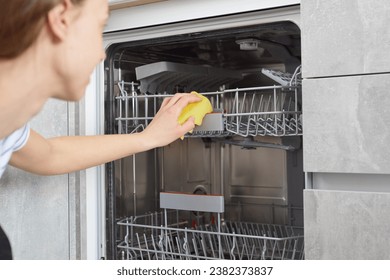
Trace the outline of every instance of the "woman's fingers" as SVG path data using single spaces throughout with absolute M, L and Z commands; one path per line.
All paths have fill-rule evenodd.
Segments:
M 176 103 L 176 104 L 180 110 L 180 113 L 189 103 L 200 102 L 202 99 L 194 94 L 188 94 L 188 95 L 181 97 Z
M 170 99 L 168 103 L 167 104 L 168 106 L 172 106 L 175 105 L 178 100 L 184 96 L 188 95 L 189 94 L 180 93 L 176 93 L 174 96 L 170 97 Z
M 168 106 L 167 105 L 172 98 L 173 97 L 167 97 L 165 98 L 164 98 L 162 103 L 160 107 L 161 108 L 166 107 L 164 106 Z
M 195 128 L 195 120 L 193 116 L 192 116 L 188 118 L 187 121 L 182 124 L 181 127 L 185 133 L 190 132 Z
M 166 105 L 167 107 L 178 106 L 177 108 L 178 108 L 180 112 L 184 109 L 184 107 L 190 103 L 202 101 L 200 100 L 202 99 L 194 94 L 186 93 L 177 93 L 167 101 Z

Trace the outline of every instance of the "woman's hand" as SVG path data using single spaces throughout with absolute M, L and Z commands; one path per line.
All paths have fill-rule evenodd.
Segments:
M 178 93 L 172 97 L 166 98 L 163 101 L 159 110 L 152 121 L 142 133 L 146 137 L 145 141 L 147 141 L 151 148 L 161 147 L 169 144 L 193 129 L 195 126 L 193 117 L 190 117 L 186 122 L 181 125 L 178 122 L 178 118 L 184 108 L 190 103 L 201 101 L 201 99 L 194 94 L 190 94 Z

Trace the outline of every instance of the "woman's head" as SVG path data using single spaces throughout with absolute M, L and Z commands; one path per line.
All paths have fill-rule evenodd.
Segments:
M 32 45 L 43 27 L 48 13 L 51 9 L 61 2 L 63 0 L 0 0 L 1 5 L 0 14 L 0 58 L 13 58 L 19 55 Z M 82 5 L 86 0 L 70 0 L 75 5 Z
M 102 41 L 102 35 L 104 26 L 108 17 L 108 0 L 0 0 L 0 59 L 5 61 L 22 60 L 26 64 L 36 64 L 31 68 L 45 76 L 46 83 L 51 84 L 52 91 L 47 95 L 66 100 L 77 100 L 82 97 L 92 71 L 105 56 Z

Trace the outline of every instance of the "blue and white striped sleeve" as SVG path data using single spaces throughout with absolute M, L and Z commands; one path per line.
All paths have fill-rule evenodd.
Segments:
M 8 136 L 3 139 L 0 139 L 0 179 L 4 172 L 13 152 L 20 150 L 27 142 L 30 134 L 30 126 L 31 125 L 27 124 L 26 125 L 18 129 Z
M 16 139 L 14 144 L 13 149 L 14 152 L 19 150 L 26 144 L 30 134 L 30 126 L 31 125 L 27 124 L 19 130 L 19 134 L 17 139 Z

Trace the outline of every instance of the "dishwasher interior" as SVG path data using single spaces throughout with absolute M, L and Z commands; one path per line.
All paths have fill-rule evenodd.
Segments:
M 301 51 L 299 27 L 291 22 L 284 21 L 258 25 L 188 34 L 115 44 L 108 49 L 105 64 L 106 73 L 105 110 L 105 134 L 139 133 L 149 124 L 164 98 L 178 92 L 196 91 L 205 95 L 213 105 L 213 113 L 206 115 L 203 125 L 168 146 L 132 156 L 106 164 L 106 212 L 107 258 L 112 259 L 303 259 L 303 196 L 304 180 L 302 152 L 301 83 L 300 73 Z

